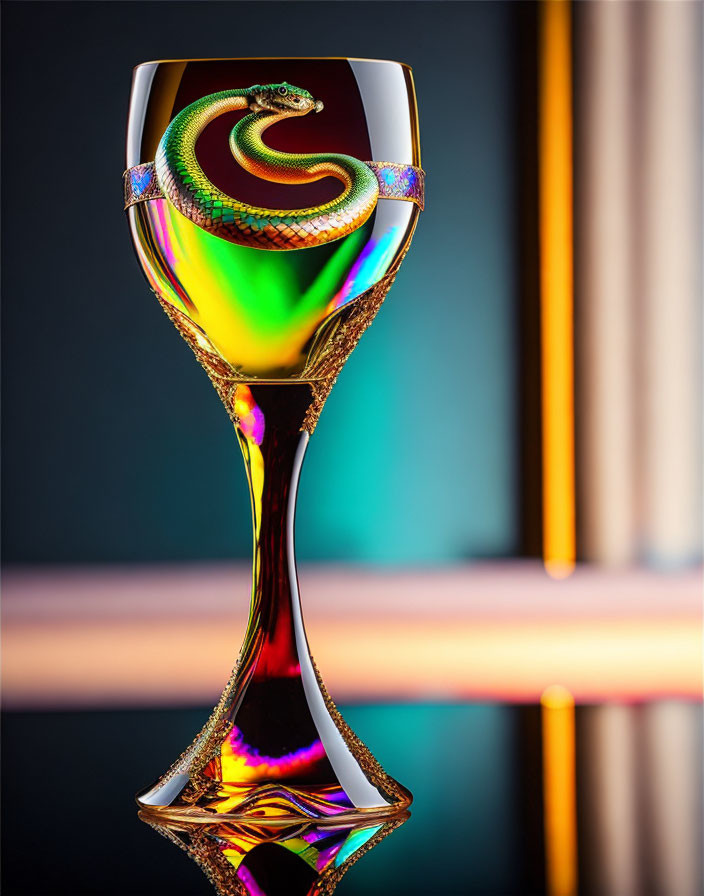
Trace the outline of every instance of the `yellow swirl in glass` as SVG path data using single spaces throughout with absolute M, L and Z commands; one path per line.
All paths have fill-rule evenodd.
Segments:
M 268 379 L 295 377 L 302 372 L 312 338 L 326 317 L 364 292 L 385 275 L 406 244 L 412 232 L 418 212 L 410 212 L 410 203 L 385 200 L 382 215 L 378 209 L 364 225 L 343 239 L 319 247 L 281 252 L 238 246 L 209 233 L 192 223 L 165 199 L 155 199 L 129 208 L 130 222 L 138 257 L 153 291 L 200 327 L 223 358 L 245 377 Z

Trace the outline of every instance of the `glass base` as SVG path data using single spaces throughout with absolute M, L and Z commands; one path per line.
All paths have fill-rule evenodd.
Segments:
M 307 648 L 287 677 L 257 677 L 241 663 L 203 731 L 167 774 L 136 798 L 143 815 L 155 824 L 232 822 L 281 826 L 309 821 L 322 825 L 354 824 L 386 819 L 405 811 L 413 801 L 410 793 L 384 771 L 369 750 L 347 725 L 328 694 Z
M 384 807 L 351 810 L 330 816 L 323 816 L 301 813 L 284 813 L 274 816 L 265 816 L 258 813 L 257 809 L 249 807 L 228 813 L 218 813 L 197 807 L 156 807 L 142 804 L 136 799 L 140 806 L 139 817 L 144 821 L 153 825 L 168 827 L 181 824 L 195 824 L 210 825 L 224 823 L 238 824 L 249 827 L 282 828 L 307 822 L 314 823 L 318 827 L 336 828 L 351 825 L 371 825 L 388 821 L 407 814 L 407 810 L 412 802 L 412 796 L 408 792 L 406 801 Z M 254 803 L 264 794 L 251 793 Z M 293 795 L 290 804 L 295 805 Z

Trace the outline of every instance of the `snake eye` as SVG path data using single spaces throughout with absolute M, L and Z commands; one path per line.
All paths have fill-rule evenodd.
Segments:
M 282 96 L 286 96 L 288 92 L 286 87 L 282 86 L 277 87 L 277 92 Z

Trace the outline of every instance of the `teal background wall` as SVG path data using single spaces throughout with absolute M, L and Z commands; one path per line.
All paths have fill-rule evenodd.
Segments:
M 418 94 L 424 166 L 428 172 L 427 205 L 410 252 L 382 311 L 341 375 L 309 449 L 299 495 L 298 542 L 301 559 L 399 564 L 434 564 L 513 554 L 518 540 L 516 431 L 514 177 L 515 6 L 507 3 L 40 3 L 6 3 L 3 14 L 3 171 L 4 193 L 3 269 L 4 563 L 163 562 L 249 557 L 250 547 L 248 498 L 236 440 L 215 393 L 150 294 L 135 261 L 121 207 L 124 134 L 132 65 L 151 58 L 254 55 L 351 55 L 401 59 L 413 65 Z

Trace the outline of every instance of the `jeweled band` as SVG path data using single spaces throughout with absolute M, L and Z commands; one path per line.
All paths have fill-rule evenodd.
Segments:
M 425 173 L 422 168 L 390 162 L 365 162 L 376 176 L 379 186 L 379 198 L 412 201 L 422 210 L 424 209 L 424 185 Z M 124 204 L 125 210 L 138 203 L 165 197 L 157 181 L 154 162 L 137 165 L 127 170 L 123 174 Z
M 425 174 L 423 169 L 410 165 L 387 162 L 365 162 L 375 174 L 379 184 L 379 198 L 406 200 L 414 202 L 420 210 L 424 210 L 424 184 Z
M 139 202 L 143 202 L 153 199 L 163 198 L 163 194 L 157 180 L 154 166 L 152 162 L 144 164 L 139 164 L 125 171 L 123 175 L 123 183 L 124 205 L 125 210 Z

